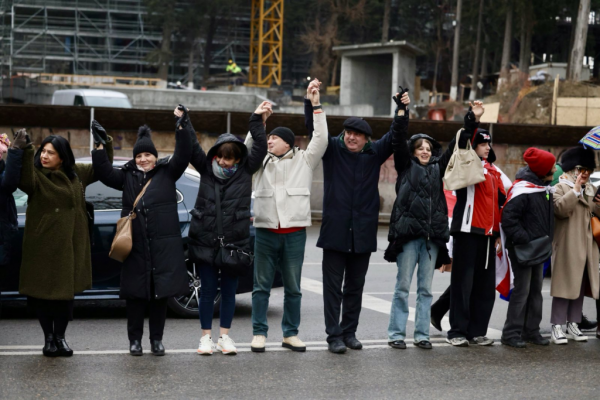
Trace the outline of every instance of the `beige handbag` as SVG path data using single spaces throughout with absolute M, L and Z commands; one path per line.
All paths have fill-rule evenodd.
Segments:
M 109 257 L 122 263 L 129 255 L 132 249 L 132 222 L 136 217 L 135 208 L 140 200 L 143 196 L 152 179 L 150 179 L 136 198 L 131 212 L 125 217 L 120 218 L 117 222 L 116 231 L 109 254 Z
M 469 140 L 467 149 L 461 149 L 458 147 L 460 135 L 463 129 L 460 129 L 457 133 L 455 147 L 446 169 L 443 179 L 446 190 L 458 190 L 481 182 L 485 180 L 483 167 L 481 161 L 476 152 L 472 148 Z

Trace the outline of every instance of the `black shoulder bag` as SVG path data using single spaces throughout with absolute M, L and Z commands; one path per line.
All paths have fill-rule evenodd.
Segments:
M 245 250 L 233 244 L 225 243 L 225 237 L 223 231 L 221 204 L 221 185 L 215 182 L 215 197 L 216 213 L 217 233 L 220 246 L 216 254 L 214 262 L 214 266 L 218 268 L 225 274 L 233 277 L 246 275 L 253 263 L 254 259 L 254 254 L 250 251 Z

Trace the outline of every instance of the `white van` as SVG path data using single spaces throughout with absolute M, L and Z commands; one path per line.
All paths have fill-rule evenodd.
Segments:
M 52 99 L 52 105 L 78 106 L 101 107 L 124 108 L 133 108 L 126 94 L 109 90 L 87 89 L 71 89 L 69 90 L 58 90 L 54 92 Z

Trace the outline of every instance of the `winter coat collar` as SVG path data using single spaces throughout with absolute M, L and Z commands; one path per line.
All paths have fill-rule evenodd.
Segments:
M 244 165 L 246 161 L 248 154 L 248 150 L 246 146 L 234 135 L 230 133 L 225 133 L 220 135 L 215 143 L 207 153 L 207 159 L 209 163 L 212 163 L 212 159 L 213 159 L 219 146 L 225 143 L 233 143 L 239 147 L 242 153 L 242 157 L 240 162 L 240 166 Z
M 569 174 L 565 173 L 559 179 L 559 183 L 563 183 L 567 185 L 571 188 L 574 188 L 575 183 L 575 179 Z M 585 185 L 584 194 L 592 199 L 595 195 L 595 191 L 596 191 L 594 187 L 591 183 L 587 182 L 589 183 Z
M 515 180 L 524 180 L 536 185 L 541 186 L 549 186 L 551 182 L 545 182 L 531 171 L 528 165 L 518 170 Z

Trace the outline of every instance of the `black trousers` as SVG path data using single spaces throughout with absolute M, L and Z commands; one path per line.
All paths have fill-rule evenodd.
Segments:
M 323 250 L 323 260 L 322 264 L 324 312 L 327 337 L 327 343 L 349 337 L 355 337 L 362 305 L 362 294 L 371 253 L 360 254 L 339 252 L 332 250 Z M 340 324 L 340 310 L 342 315 Z
M 437 301 L 432 304 L 431 309 L 431 316 L 436 319 L 441 320 L 450 309 L 451 293 L 450 295 L 451 287 L 452 286 L 448 286 L 448 288 L 444 292 L 438 299 Z
M 539 336 L 540 332 L 540 325 L 542 318 L 542 313 L 543 299 L 542 295 L 543 277 L 543 264 L 532 266 L 522 266 L 518 265 L 513 262 L 514 286 L 513 290 L 511 294 L 507 314 L 507 318 L 503 329 L 502 336 L 505 339 L 525 339 Z
M 162 340 L 166 320 L 167 308 L 167 298 L 162 299 L 154 299 L 150 300 L 130 299 L 126 299 L 128 337 L 130 341 L 135 340 L 142 340 L 145 314 L 147 308 L 149 311 L 149 320 L 150 340 Z
M 485 336 L 495 301 L 495 238 L 476 234 L 466 233 L 458 233 L 454 235 L 453 266 L 451 275 L 450 330 L 447 335 L 449 339 L 460 337 L 470 339 L 480 336 Z

